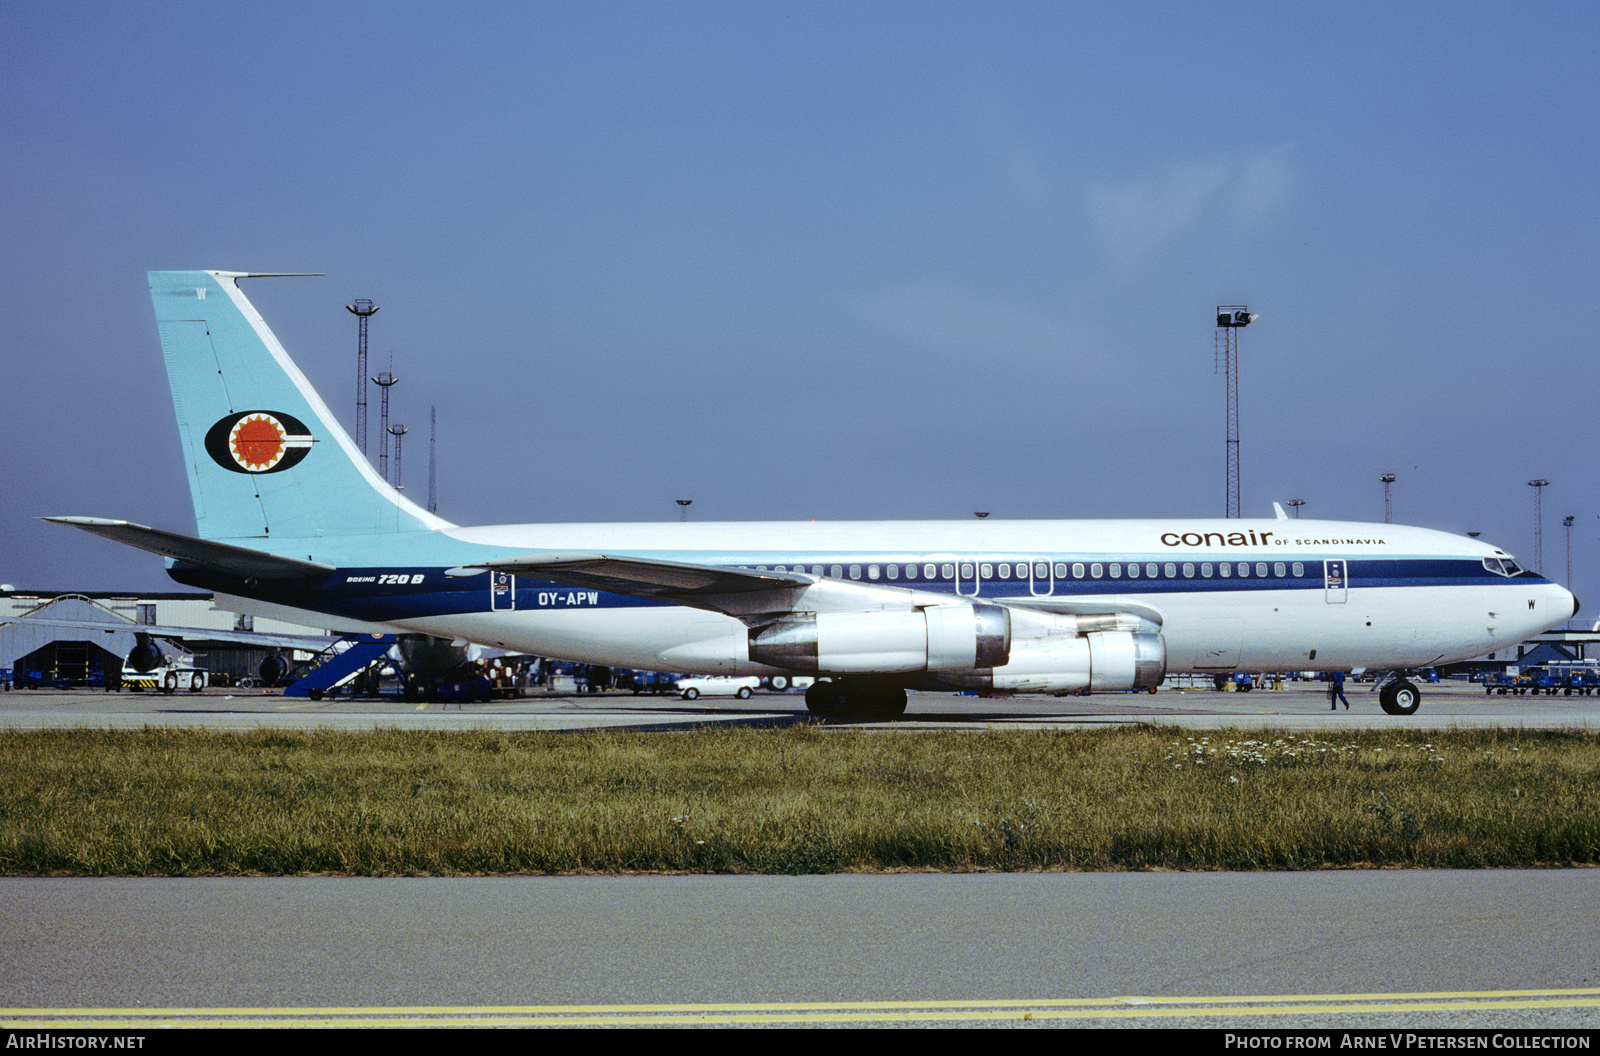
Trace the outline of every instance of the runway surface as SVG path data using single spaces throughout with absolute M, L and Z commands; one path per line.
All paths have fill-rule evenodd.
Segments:
M 0 880 L 4 1024 L 14 1029 L 73 1025 L 132 1031 L 163 1024 L 586 1025 L 996 1025 L 1326 1028 L 1591 1028 L 1600 1025 L 1598 871 L 1371 871 L 1300 873 L 729 876 L 396 879 L 300 878 Z
M 396 699 L 337 699 L 318 702 L 249 690 L 210 689 L 197 694 L 120 693 L 19 690 L 0 694 L 0 728 L 31 729 L 68 727 L 137 728 L 147 725 L 195 726 L 218 729 L 292 728 L 537 729 L 627 728 L 646 729 L 690 728 L 711 723 L 777 724 L 818 721 L 807 713 L 801 693 L 758 693 L 746 702 L 732 697 L 704 697 L 692 702 L 673 696 L 637 696 L 630 693 L 543 694 L 485 704 L 406 703 Z M 912 692 L 905 718 L 894 722 L 829 721 L 827 725 L 911 730 L 1070 727 L 1154 723 L 1196 728 L 1323 730 L 1362 727 L 1417 729 L 1493 726 L 1600 729 L 1600 696 L 1490 696 L 1473 684 L 1451 682 L 1422 686 L 1422 707 L 1412 716 L 1391 716 L 1382 712 L 1369 684 L 1349 683 L 1346 692 L 1351 708 L 1330 712 L 1324 684 L 1288 682 L 1284 689 L 1221 693 L 1207 687 L 1076 697 L 1023 696 L 990 698 Z
M 1600 869 L 1453 872 L 1377 870 L 1294 873 L 980 874 L 438 878 L 0 878 L 0 1023 L 10 1029 L 96 1029 L 138 1034 L 162 1025 L 899 1026 L 1026 1026 L 1588 1031 L 1600 1026 Z M 181 726 L 311 728 L 683 729 L 713 723 L 812 723 L 798 694 L 687 701 L 626 695 L 545 696 L 466 707 L 341 700 L 323 703 L 214 690 L 194 695 L 15 692 L 0 695 L 0 726 L 12 728 Z M 1157 722 L 1196 728 L 1438 728 L 1491 725 L 1595 729 L 1600 697 L 1486 697 L 1478 686 L 1426 687 L 1422 711 L 1411 717 L 1386 716 L 1363 686 L 1349 687 L 1352 709 L 1330 713 L 1322 686 L 1238 694 L 1203 689 L 1082 698 L 913 696 L 906 722 L 834 725 L 906 730 L 1017 728 Z

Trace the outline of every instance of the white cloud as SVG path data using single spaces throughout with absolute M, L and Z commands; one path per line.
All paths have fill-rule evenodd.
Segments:
M 1240 226 L 1255 227 L 1280 211 L 1288 198 L 1292 179 L 1278 149 L 1243 158 L 1175 164 L 1158 174 L 1122 184 L 1091 185 L 1085 192 L 1085 207 L 1112 255 L 1123 265 L 1133 265 L 1163 251 L 1179 239 L 1215 220 L 1226 221 L 1228 231 L 1236 232 Z

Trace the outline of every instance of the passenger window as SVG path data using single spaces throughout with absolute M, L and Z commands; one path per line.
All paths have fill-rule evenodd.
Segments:
M 1201 563 L 1201 576 L 1205 578 L 1210 578 L 1213 573 L 1213 569 L 1211 563 Z
M 1274 571 L 1274 576 L 1277 578 L 1284 578 L 1287 571 L 1283 562 L 1278 562 L 1273 565 Z
M 1267 565 L 1263 562 L 1258 562 L 1255 567 L 1255 574 L 1259 577 L 1265 577 L 1267 574 Z
M 881 573 L 880 567 L 875 564 L 867 566 L 867 572 L 869 580 L 879 580 Z
M 1065 578 L 1067 573 L 1067 567 L 1065 563 L 1056 563 L 1054 567 L 1055 575 L 1056 579 Z
M 987 580 L 993 577 L 993 565 L 985 563 L 980 566 L 980 577 Z
M 1140 571 L 1139 565 L 1136 563 L 1130 563 L 1128 566 L 1128 576 L 1131 578 L 1138 578 Z
M 926 564 L 923 568 L 923 579 L 933 580 L 936 576 L 936 566 L 932 564 Z
M 942 566 L 942 577 L 947 580 L 954 578 L 954 565 L 947 563 Z
M 1113 563 L 1109 565 L 1110 578 L 1121 578 L 1121 567 L 1120 563 Z
M 899 566 L 894 564 L 887 565 L 887 579 L 894 580 L 898 579 L 899 571 Z
M 1292 574 L 1296 577 L 1302 577 L 1304 574 L 1304 565 L 1300 562 L 1294 562 L 1292 565 Z
M 1250 567 L 1248 563 L 1240 562 L 1238 565 L 1238 575 L 1243 578 L 1250 576 Z
M 1182 573 L 1184 578 L 1193 578 L 1195 567 L 1193 563 L 1184 563 L 1182 567 L 1183 571 Z
M 1103 572 L 1103 566 L 1099 563 L 1093 563 L 1090 567 L 1090 571 L 1091 577 L 1097 579 L 1102 578 Z
M 853 580 L 860 580 L 862 573 L 862 567 L 859 565 L 851 565 L 849 568 L 849 578 Z
M 1177 569 L 1175 563 L 1166 563 L 1164 567 L 1165 578 L 1172 579 L 1177 577 Z M 1186 571 L 1185 575 L 1190 574 Z
M 1078 579 L 1082 579 L 1085 574 L 1085 566 L 1081 563 L 1075 563 L 1072 567 L 1072 577 Z
M 998 574 L 1000 579 L 1010 579 L 1010 567 L 1009 563 L 1003 563 L 998 566 Z

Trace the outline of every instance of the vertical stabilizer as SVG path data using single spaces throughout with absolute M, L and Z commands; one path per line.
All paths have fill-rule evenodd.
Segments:
M 448 528 L 450 524 L 421 509 L 379 478 L 238 287 L 237 280 L 248 274 L 214 271 L 150 272 L 150 288 L 176 412 L 200 538 L 264 541 Z

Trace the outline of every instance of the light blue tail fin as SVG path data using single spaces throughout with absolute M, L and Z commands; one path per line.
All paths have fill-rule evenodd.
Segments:
M 380 479 L 236 284 L 246 274 L 215 271 L 150 272 L 150 286 L 186 461 L 199 535 L 208 540 L 266 541 L 425 530 L 451 526 L 413 503 Z

